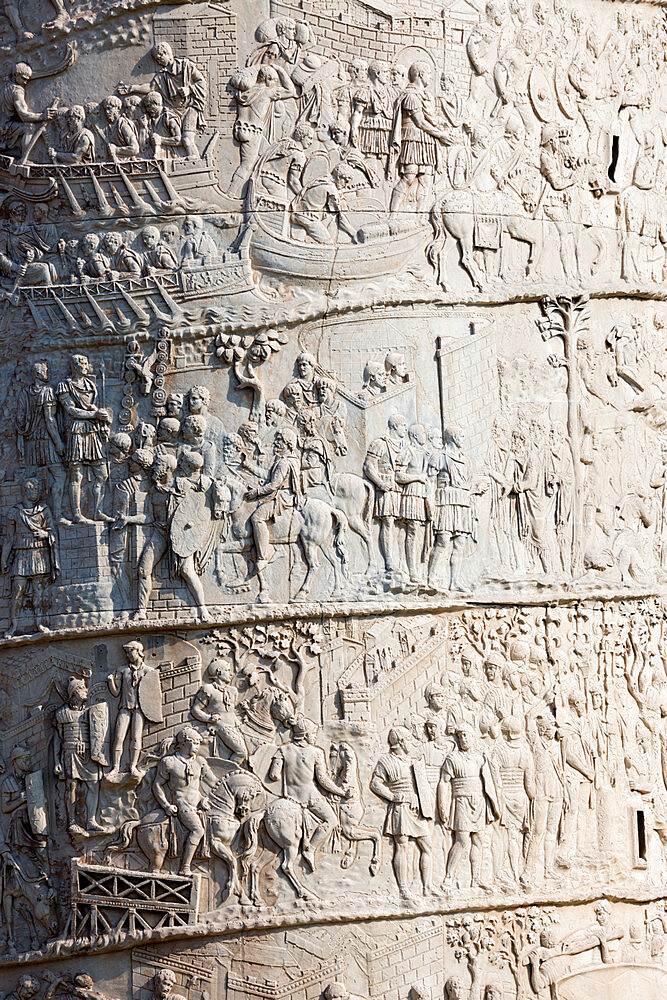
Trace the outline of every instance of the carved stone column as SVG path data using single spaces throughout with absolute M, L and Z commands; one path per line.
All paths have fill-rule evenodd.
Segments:
M 667 310 L 667 106 L 665 10 L 657 3 L 467 0 L 267 0 L 158 3 L 153 0 L 5 0 L 0 28 L 0 709 L 0 991 L 10 1000 L 662 1000 L 667 992 Z

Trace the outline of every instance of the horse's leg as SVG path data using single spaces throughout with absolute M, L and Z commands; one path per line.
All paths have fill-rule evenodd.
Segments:
M 528 256 L 525 271 L 526 277 L 530 276 L 534 260 L 535 242 L 527 226 L 521 223 L 523 221 L 516 218 L 509 218 L 506 223 L 506 231 L 508 236 L 515 240 L 524 244 L 528 247 Z
M 15 902 L 12 892 L 6 890 L 3 896 L 3 908 L 5 924 L 7 931 L 7 946 L 10 951 L 16 950 L 15 937 Z
M 296 874 L 294 866 L 298 859 L 298 842 L 296 843 L 291 843 L 283 847 L 283 856 L 279 867 L 286 877 L 300 899 L 308 899 L 317 898 L 315 893 L 314 893 L 301 883 Z
M 456 229 L 452 219 L 448 218 L 446 224 L 449 232 L 457 242 L 459 247 L 460 261 L 461 266 L 468 274 L 475 288 L 481 291 L 483 283 L 483 276 L 473 257 L 474 221 L 472 217 L 462 217 L 460 221 L 460 228 Z
M 137 827 L 136 836 L 137 843 L 149 863 L 149 870 L 158 872 L 162 870 L 168 852 L 168 839 L 165 831 L 157 825 L 153 827 Z
M 340 558 L 336 552 L 331 552 L 327 546 L 321 545 L 321 551 L 333 569 L 334 581 L 334 585 L 333 594 L 334 596 L 340 593 L 342 580 L 341 579 L 342 568 L 340 565 Z
M 40 940 L 37 927 L 37 923 L 31 906 L 27 905 L 23 910 L 23 916 L 27 926 L 31 944 L 31 948 L 36 951 L 40 946 Z
M 306 575 L 300 587 L 294 596 L 295 600 L 303 595 L 304 597 L 309 595 L 314 574 L 319 567 L 319 562 L 317 556 L 317 546 L 311 538 L 306 538 L 302 529 L 299 535 L 299 540 L 304 556 L 307 568 Z
M 341 859 L 341 868 L 346 870 L 352 866 L 358 855 L 358 841 L 353 838 L 347 836 L 347 826 L 340 829 L 347 842 L 347 846 Z
M 361 841 L 368 840 L 372 842 L 373 846 L 372 855 L 369 867 L 369 871 L 372 876 L 376 875 L 379 868 L 380 862 L 381 837 L 376 831 L 371 828 L 357 824 L 348 826 L 343 829 L 343 834 L 351 842 L 357 844 Z M 349 864 L 341 864 L 344 868 L 349 867 Z
M 227 882 L 223 889 L 223 893 L 227 892 L 226 898 L 229 899 L 240 894 L 240 887 L 238 882 L 237 873 L 236 858 L 229 846 L 219 837 L 211 839 L 211 849 L 226 865 L 228 869 L 228 877 Z
M 349 529 L 360 537 L 365 547 L 367 560 L 365 571 L 367 574 L 371 567 L 372 550 L 371 545 L 371 536 L 361 516 L 355 513 L 347 513 Z

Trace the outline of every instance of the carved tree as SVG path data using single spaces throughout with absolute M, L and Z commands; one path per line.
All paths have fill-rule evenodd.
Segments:
M 583 473 L 581 460 L 582 424 L 582 411 L 583 401 L 580 394 L 580 386 L 577 368 L 578 339 L 588 331 L 590 315 L 588 294 L 574 297 L 559 296 L 554 298 L 548 297 L 541 300 L 540 305 L 544 318 L 536 322 L 545 341 L 559 337 L 563 346 L 563 360 L 555 355 L 550 356 L 549 362 L 554 368 L 563 367 L 567 375 L 567 424 L 570 452 L 573 465 L 574 488 L 573 509 L 573 536 L 571 570 L 575 578 L 583 573 L 584 557 L 582 535 L 583 513 Z
M 289 338 L 283 331 L 267 330 L 247 335 L 220 333 L 215 337 L 216 355 L 224 362 L 232 366 L 237 385 L 236 390 L 249 389 L 252 394 L 252 403 L 249 419 L 259 423 L 263 422 L 265 397 L 264 386 L 257 372 L 257 368 L 279 351 Z

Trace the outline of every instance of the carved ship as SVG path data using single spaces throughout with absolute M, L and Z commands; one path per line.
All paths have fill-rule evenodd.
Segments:
M 318 282 L 332 280 L 343 282 L 369 280 L 391 275 L 405 269 L 406 261 L 412 261 L 419 252 L 423 255 L 429 232 L 422 228 L 415 228 L 404 233 L 383 236 L 356 244 L 333 243 L 329 244 L 301 243 L 277 233 L 266 225 L 261 217 L 262 213 L 255 213 L 256 225 L 251 236 L 250 247 L 253 264 L 258 270 L 307 282 Z
M 330 243 L 305 242 L 293 235 L 290 217 L 290 207 L 283 197 L 262 191 L 258 180 L 268 152 L 259 162 L 250 181 L 247 207 L 248 219 L 246 230 L 253 265 L 257 270 L 301 282 L 336 282 L 366 281 L 396 274 L 405 270 L 407 261 L 413 262 L 424 254 L 431 232 L 430 227 L 413 223 L 405 224 L 373 221 L 358 228 L 356 243 L 338 241 L 339 232 L 335 230 Z M 379 203 L 372 212 L 359 206 L 357 216 L 365 221 L 385 215 Z
M 22 163 L 12 157 L 0 156 L 0 189 L 10 191 L 30 202 L 50 201 L 57 196 L 70 217 L 82 219 L 90 213 L 105 218 L 158 216 L 219 209 L 230 205 L 218 184 L 213 158 L 217 135 L 209 141 L 201 160 L 183 159 L 134 159 L 122 162 L 98 162 L 90 164 L 44 164 Z
M 252 291 L 254 287 L 253 275 L 247 252 L 242 252 L 219 263 L 142 277 L 129 276 L 116 279 L 42 286 L 25 286 L 20 289 L 20 299 L 26 303 L 38 330 L 63 330 L 124 331 L 138 325 L 149 325 L 155 320 L 169 325 L 183 317 L 183 307 L 190 301 L 201 301 L 215 295 L 230 296 Z

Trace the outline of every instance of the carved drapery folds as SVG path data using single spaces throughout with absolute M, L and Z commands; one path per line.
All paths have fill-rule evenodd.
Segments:
M 6 0 L 0 25 L 0 429 L 0 989 L 13 1000 L 267 1000 L 543 1000 L 665 996 L 667 846 L 667 454 L 665 21 L 660 5 L 608 0 L 450 4 L 269 0 L 181 3 Z

